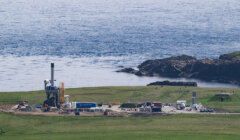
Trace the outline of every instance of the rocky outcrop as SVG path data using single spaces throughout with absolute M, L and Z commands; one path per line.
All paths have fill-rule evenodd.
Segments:
M 192 86 L 196 87 L 197 85 L 197 83 L 195 82 L 177 82 L 163 81 L 156 81 L 158 82 L 154 82 L 147 85 L 148 86 L 153 86 L 157 85 L 164 86 Z
M 115 72 L 123 72 L 135 74 L 139 71 L 132 69 L 134 68 L 126 68 L 122 69 Z
M 203 80 L 207 81 L 211 81 L 225 83 L 240 84 L 240 59 L 238 59 L 240 55 L 239 51 L 234 53 L 226 54 L 220 56 L 219 59 L 201 59 L 199 60 L 194 57 L 185 55 L 173 57 L 166 58 L 164 59 L 148 60 L 144 62 L 138 66 L 138 70 L 131 69 L 131 73 L 142 76 L 156 76 L 176 78 L 182 77 L 187 78 L 194 78 Z M 128 71 L 124 71 L 122 72 L 126 72 Z

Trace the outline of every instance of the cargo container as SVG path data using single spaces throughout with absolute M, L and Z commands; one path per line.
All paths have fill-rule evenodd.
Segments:
M 136 108 L 136 104 L 134 103 L 124 103 L 119 107 L 124 108 Z
M 151 112 L 151 108 L 139 108 L 139 112 Z
M 76 103 L 76 108 L 86 108 L 97 107 L 97 105 L 98 104 L 89 102 L 83 103 L 78 103 L 80 102 Z
M 156 107 L 162 107 L 162 103 L 160 102 L 153 102 L 152 105 Z
M 162 110 L 162 108 L 160 107 L 153 107 L 152 110 L 152 112 L 161 112 Z

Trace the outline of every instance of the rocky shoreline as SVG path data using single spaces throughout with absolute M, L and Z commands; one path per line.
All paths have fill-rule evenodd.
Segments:
M 198 59 L 194 57 L 185 55 L 169 57 L 169 58 L 160 59 L 152 60 L 148 60 L 139 65 L 137 70 L 130 68 L 126 68 L 116 71 L 119 72 L 124 72 L 134 74 L 140 76 L 157 76 L 173 78 L 193 78 L 202 80 L 206 81 L 224 83 L 236 84 L 240 85 L 240 52 L 234 52 L 232 53 L 220 55 L 221 56 L 217 59 Z
M 197 87 L 197 82 L 177 82 L 163 81 L 156 81 L 158 82 L 154 82 L 147 85 L 148 86 L 188 86 Z

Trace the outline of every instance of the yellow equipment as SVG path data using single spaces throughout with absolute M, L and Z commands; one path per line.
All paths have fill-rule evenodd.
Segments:
M 65 95 L 64 83 L 62 81 L 60 84 L 60 95 L 59 100 L 60 98 L 60 104 L 64 104 L 64 93 Z

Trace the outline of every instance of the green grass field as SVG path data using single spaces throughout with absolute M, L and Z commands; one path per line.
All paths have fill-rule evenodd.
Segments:
M 193 90 L 197 91 L 197 102 L 201 103 L 205 106 L 219 110 L 233 112 L 240 112 L 240 89 L 236 88 L 211 88 L 189 87 L 170 87 L 166 86 L 162 87 L 158 86 L 152 86 L 148 87 L 144 86 L 138 87 L 101 87 L 85 88 L 67 89 L 65 93 L 70 95 L 70 101 L 85 101 L 102 102 L 107 103 L 108 101 L 133 102 L 158 101 L 171 103 L 175 103 L 177 99 L 178 100 L 187 100 L 190 104 Z M 32 91 L 30 92 L 10 92 L 8 93 L 0 92 L 0 104 L 11 104 L 18 103 L 15 101 L 26 100 L 31 104 L 43 103 L 44 99 L 45 99 L 45 95 L 44 91 Z M 230 101 L 223 102 L 211 100 L 211 99 L 215 94 L 226 93 L 234 93 L 229 97 L 232 97 Z
M 240 115 L 236 115 L 188 114 L 181 114 L 168 116 L 150 117 L 51 117 L 29 116 L 23 116 L 8 114 L 0 112 L 0 140 L 41 140 L 56 139 L 60 140 L 65 139 L 70 140 L 74 139 L 111 140 L 135 140 L 161 140 L 203 140 L 238 140 L 240 137 Z M 191 103 L 191 94 L 192 90 L 197 91 L 197 101 L 209 107 L 212 107 L 233 112 L 240 112 L 240 90 L 236 88 L 207 88 L 185 87 L 101 87 L 89 88 L 67 89 L 65 94 L 69 94 L 72 101 L 92 101 L 99 102 L 118 101 L 125 102 L 129 101 L 133 102 L 154 101 L 159 101 L 173 103 L 177 100 L 185 99 Z M 20 100 L 28 100 L 30 104 L 42 103 L 45 97 L 44 91 L 34 91 L 32 92 L 18 92 L 0 93 L 0 104 L 13 104 Z M 212 100 L 215 94 L 223 93 L 224 92 L 234 93 L 230 97 L 230 101 L 223 102 Z
M 69 139 L 82 139 L 89 140 L 87 139 L 98 140 L 139 140 L 158 140 L 162 139 L 167 140 L 181 139 L 186 140 L 232 140 L 239 140 L 240 134 L 240 115 L 180 115 L 182 114 L 177 115 L 157 117 L 87 117 L 48 117 L 26 116 L 19 116 L 1 113 L 0 114 L 0 140 L 43 140 L 54 139 L 58 140 Z

